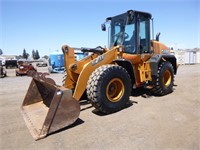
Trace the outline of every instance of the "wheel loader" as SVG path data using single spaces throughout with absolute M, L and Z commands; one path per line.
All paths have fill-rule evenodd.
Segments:
M 79 48 L 83 51 L 91 54 L 78 61 L 76 61 L 74 52 L 76 48 L 71 47 L 67 45 L 62 45 L 66 75 L 62 86 L 57 85 L 53 79 L 46 77 L 47 73 L 28 72 L 32 79 L 30 85 L 21 107 L 21 111 L 25 121 L 33 137 L 37 140 L 45 137 L 49 134 L 73 124 L 78 119 L 80 111 L 80 99 L 86 94 L 87 98 L 96 109 L 105 114 L 110 114 L 118 111 L 126 107 L 133 88 L 137 88 L 142 86 L 150 89 L 153 94 L 161 96 L 171 93 L 173 91 L 174 77 L 177 71 L 177 64 L 175 56 L 170 54 L 170 49 L 159 41 L 159 34 L 157 35 L 155 40 L 151 40 L 150 27 L 152 17 L 150 13 L 143 12 L 132 10 L 130 10 L 122 14 L 112 17 L 108 17 L 102 26 L 102 30 L 105 31 L 107 26 L 106 24 L 109 24 L 109 45 L 107 49 L 100 46 L 93 48 Z

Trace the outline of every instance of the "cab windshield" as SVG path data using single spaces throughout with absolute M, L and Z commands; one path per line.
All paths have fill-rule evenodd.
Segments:
M 134 21 L 135 23 L 133 16 L 132 18 L 127 15 L 127 13 L 116 16 L 111 19 L 110 34 L 110 48 L 114 46 L 121 45 L 123 45 L 125 49 L 125 52 L 130 53 L 134 53 L 135 51 L 135 25 Z

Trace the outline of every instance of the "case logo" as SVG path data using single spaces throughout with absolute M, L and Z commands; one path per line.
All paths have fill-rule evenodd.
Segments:
M 100 56 L 93 60 L 92 62 L 92 66 L 96 65 L 98 63 L 104 59 L 104 57 L 105 56 L 101 55 Z

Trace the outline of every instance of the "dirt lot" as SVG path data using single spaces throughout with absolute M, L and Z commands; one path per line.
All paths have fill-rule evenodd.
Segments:
M 200 69 L 200 65 L 189 65 L 187 66 L 180 66 L 175 81 L 174 92 L 169 95 L 161 97 L 144 97 L 144 93 L 140 90 L 134 92 L 130 99 L 133 103 L 131 106 L 116 113 L 109 115 L 101 115 L 95 112 L 94 108 L 89 104 L 81 105 L 82 110 L 79 117 L 80 119 L 80 123 L 74 127 L 60 131 L 51 135 L 44 139 L 38 141 L 34 141 L 25 124 L 19 109 L 27 90 L 31 80 L 31 78 L 25 76 L 16 78 L 14 69 L 8 69 L 8 77 L 1 79 L 0 80 L 0 149 L 16 149 L 25 150 L 32 149 L 53 150 L 57 149 L 61 150 L 68 149 L 78 150 L 83 149 L 91 150 L 95 149 L 132 150 L 200 150 Z M 51 76 L 60 86 L 63 74 L 51 74 Z M 38 68 L 39 71 L 46 71 L 48 68 Z M 134 94 L 137 92 L 141 94 Z

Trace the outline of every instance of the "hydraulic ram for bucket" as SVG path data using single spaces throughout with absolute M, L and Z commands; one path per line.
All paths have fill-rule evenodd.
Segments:
M 48 74 L 45 73 L 29 72 L 29 76 L 32 76 L 32 80 L 24 100 L 21 109 L 22 114 L 28 128 L 34 139 L 37 140 L 43 138 L 49 134 L 72 124 L 78 119 L 80 112 L 80 106 L 79 102 L 72 97 L 71 90 L 68 89 L 64 87 L 57 86 L 54 81 L 53 79 L 44 77 Z

